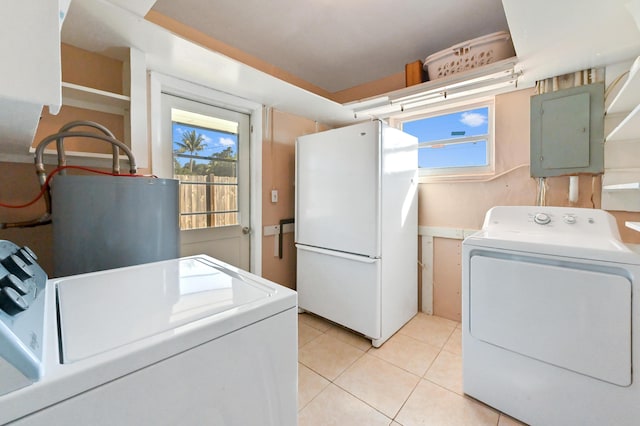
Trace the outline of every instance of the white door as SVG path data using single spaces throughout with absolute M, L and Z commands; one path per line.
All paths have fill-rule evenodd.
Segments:
M 379 122 L 375 121 L 300 137 L 296 144 L 296 243 L 374 257 L 380 257 L 379 225 L 380 217 L 380 143 Z
M 180 200 L 181 256 L 206 254 L 246 270 L 250 269 L 250 218 L 249 157 L 250 117 L 246 114 L 162 93 L 162 134 L 166 144 L 172 148 L 166 154 L 173 161 L 173 177 L 180 180 Z

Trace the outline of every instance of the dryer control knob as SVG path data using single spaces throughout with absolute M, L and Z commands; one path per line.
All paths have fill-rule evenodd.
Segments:
M 24 262 L 21 258 L 14 254 L 2 260 L 2 264 L 8 271 L 16 276 L 21 280 L 25 280 L 29 278 L 32 278 L 35 274 L 32 268 Z
M 24 246 L 16 252 L 16 255 L 22 259 L 26 264 L 30 265 L 35 263 L 38 259 L 37 255 L 28 247 Z
M 564 222 L 568 224 L 575 224 L 577 220 L 576 216 L 572 214 L 567 214 L 563 216 L 563 218 Z
M 0 290 L 0 310 L 4 311 L 7 315 L 15 315 L 25 310 L 29 307 L 27 303 L 13 288 L 5 287 Z
M 16 291 L 21 295 L 26 295 L 29 291 L 29 286 L 24 282 L 19 279 L 19 278 L 12 274 L 9 274 L 0 279 L 0 287 L 8 287 L 12 288 Z
M 534 217 L 535 224 L 536 223 L 541 225 L 545 225 L 551 222 L 551 219 L 549 215 L 545 213 L 536 213 Z

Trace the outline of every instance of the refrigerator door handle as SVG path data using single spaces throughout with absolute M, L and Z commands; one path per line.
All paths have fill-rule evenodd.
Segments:
M 348 253 L 343 252 L 324 249 L 315 247 L 296 244 L 296 248 L 308 251 L 327 255 L 346 259 L 370 264 L 374 263 L 380 259 L 377 258 L 373 258 L 365 256 L 356 255 Z

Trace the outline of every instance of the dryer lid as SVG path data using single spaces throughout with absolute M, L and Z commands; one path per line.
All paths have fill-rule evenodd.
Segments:
M 62 363 L 71 363 L 181 326 L 205 318 L 265 302 L 274 294 L 275 290 L 208 261 L 204 258 L 194 257 L 165 261 L 63 278 L 53 282 L 57 289 L 60 342 Z

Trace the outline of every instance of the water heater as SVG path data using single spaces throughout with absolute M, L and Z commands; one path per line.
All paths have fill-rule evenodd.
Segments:
M 54 276 L 59 277 L 175 258 L 179 257 L 179 226 L 178 181 L 174 179 L 164 179 L 145 177 L 66 175 L 56 175 L 51 184 L 52 214 L 54 257 Z

